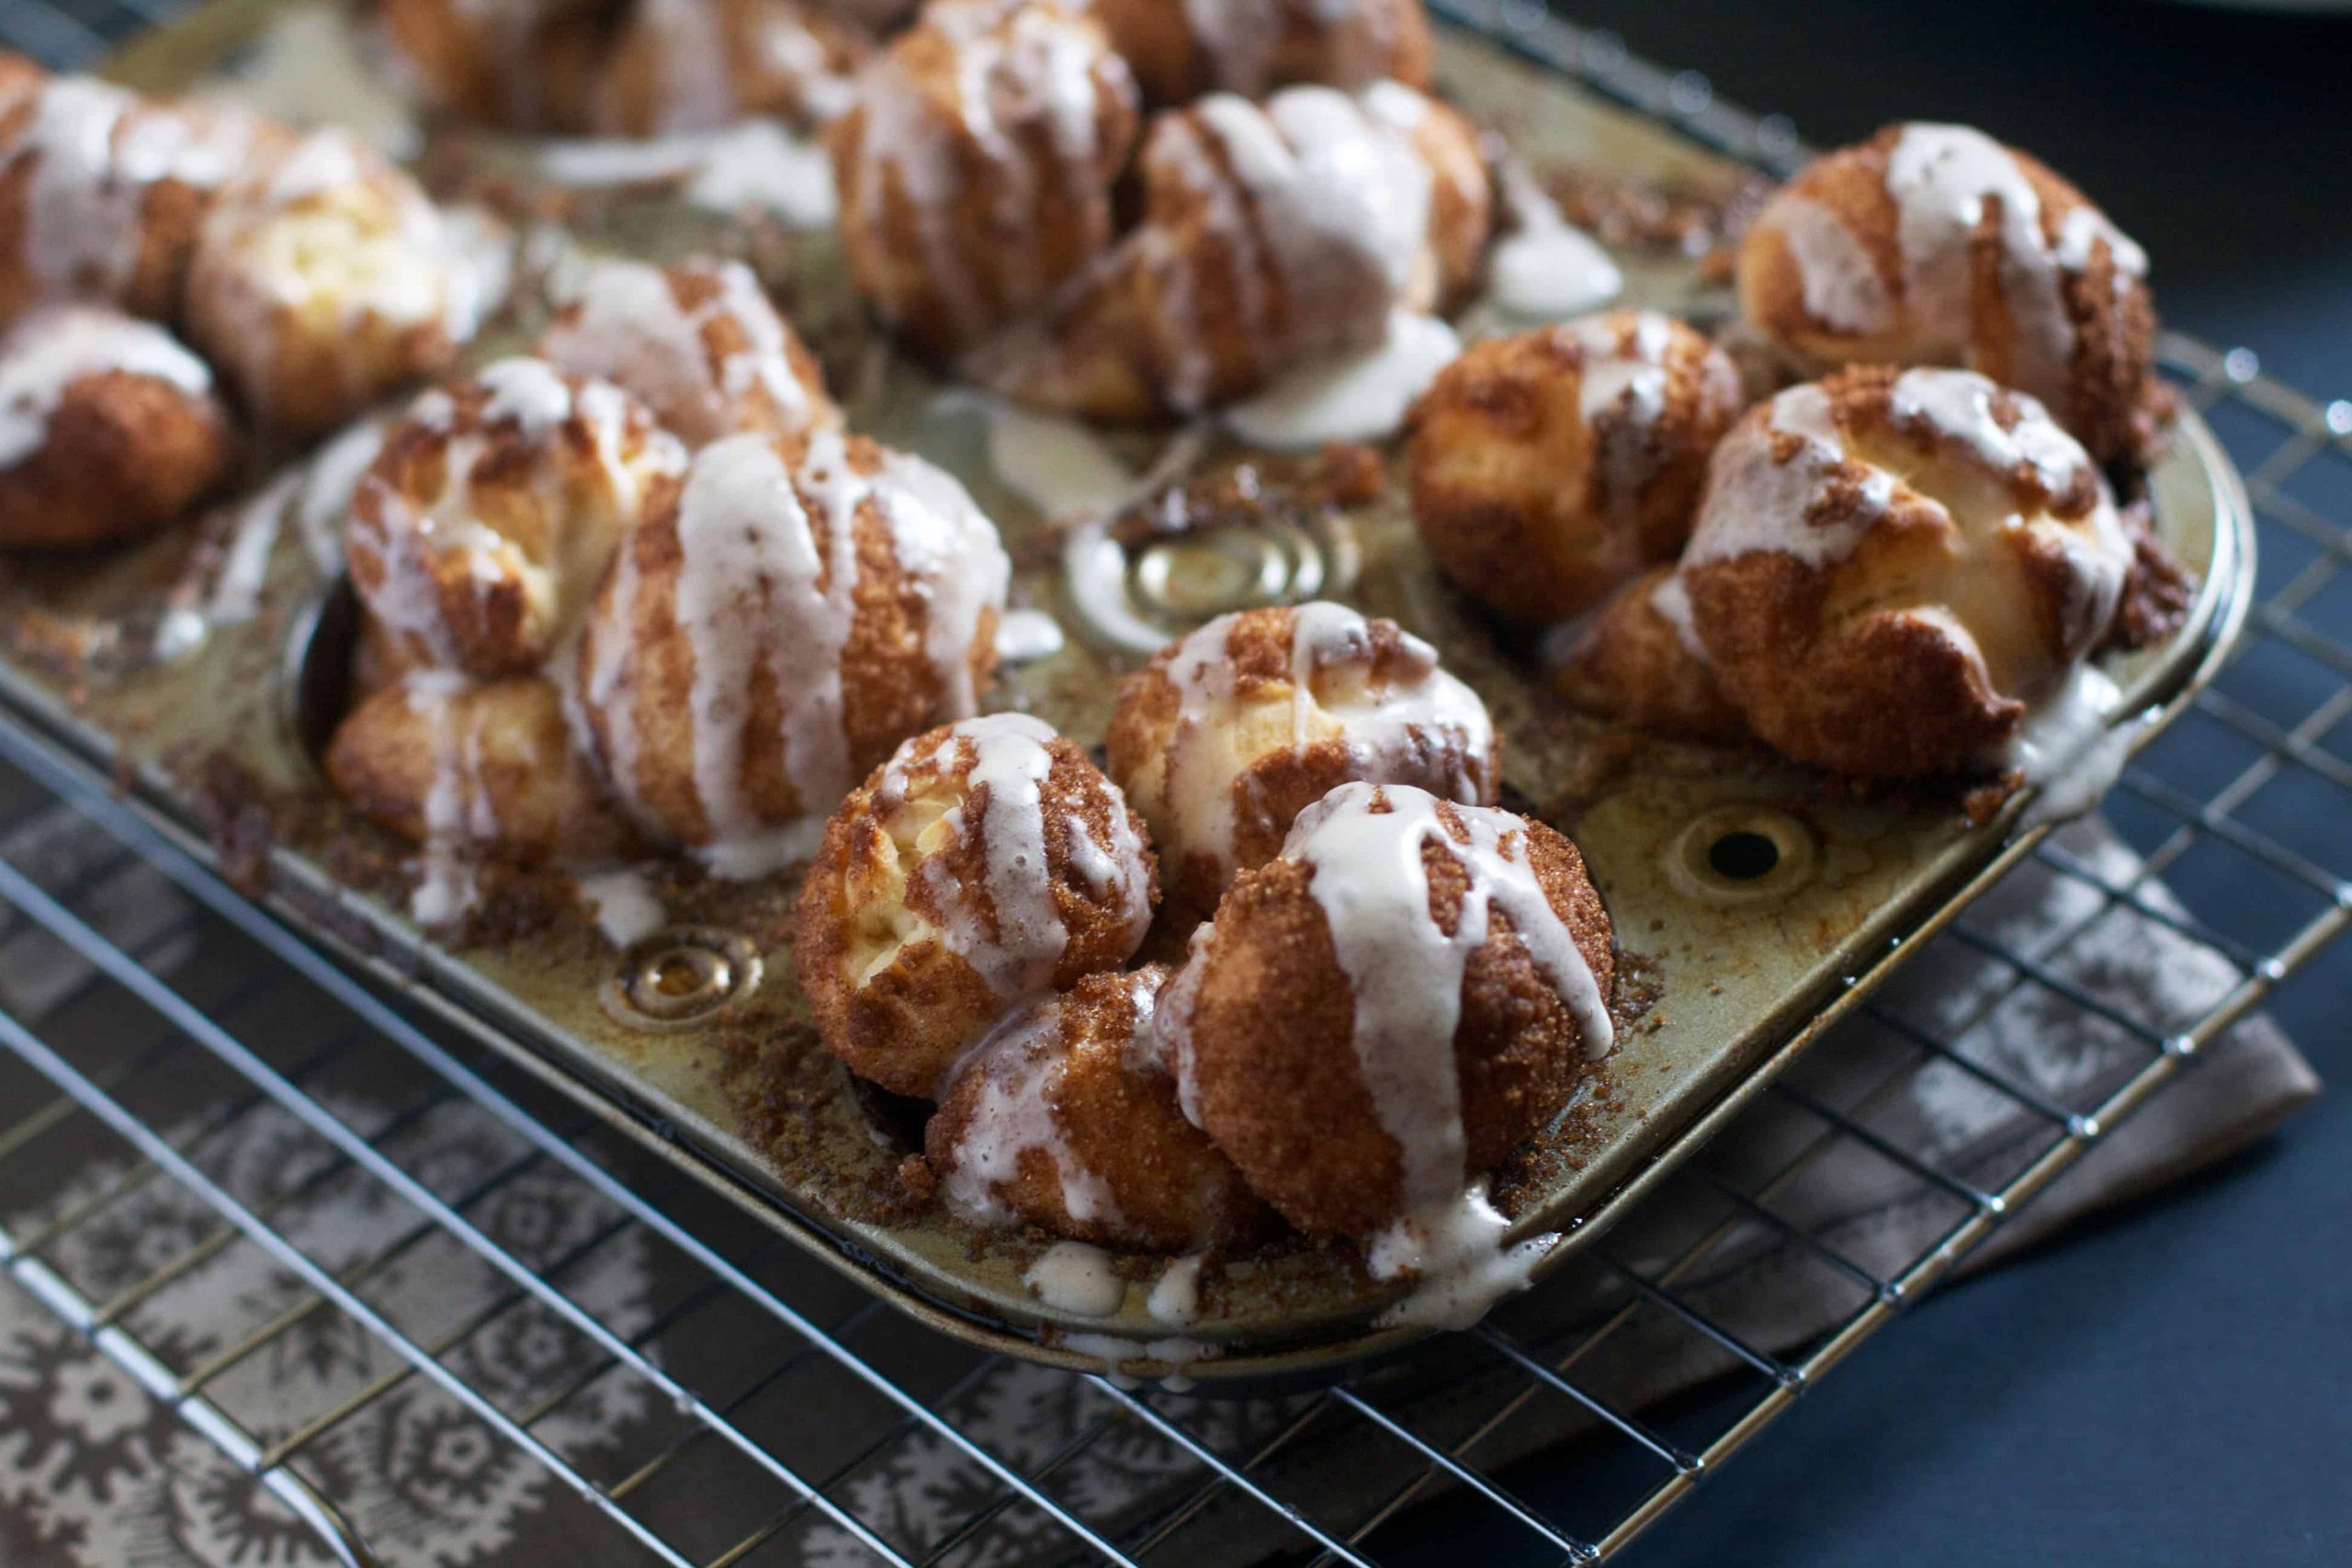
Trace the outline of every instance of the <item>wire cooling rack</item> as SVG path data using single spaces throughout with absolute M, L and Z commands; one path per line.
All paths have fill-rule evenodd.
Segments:
M 2163 362 L 2240 462 L 2261 518 L 2259 600 L 2239 654 L 2173 732 L 2126 773 L 2105 818 L 2141 857 L 2128 868 L 2049 842 L 2028 870 L 2075 892 L 2064 929 L 2023 946 L 1973 914 L 1942 938 L 1995 976 L 1962 1013 L 1928 1025 L 1883 998 L 1815 1052 L 1874 1088 L 1832 1100 L 1792 1081 L 1761 1097 L 1719 1140 L 1747 1157 L 1694 1161 L 1614 1235 L 1487 1325 L 1330 1387 L 1217 1401 L 1022 1366 L 947 1341 L 884 1309 L 643 1145 L 661 1133 L 587 1114 L 526 1065 L 438 1029 L 288 935 L 28 731 L 0 722 L 0 1269 L 197 1440 L 175 1463 L 199 1515 L 207 1484 L 240 1487 L 288 1532 L 271 1561 L 370 1561 L 369 1538 L 415 1529 L 451 1498 L 383 1482 L 405 1443 L 472 1455 L 465 1474 L 560 1502 L 557 1560 L 733 1562 L 1122 1562 L 1598 1560 L 1616 1552 L 2352 924 L 2352 649 L 2320 627 L 2352 607 L 2352 403 L 2319 404 L 2260 375 L 2252 355 L 2167 337 Z M 1452 0 L 1443 6 L 1611 95 L 1767 169 L 1784 172 L 1806 155 L 1788 122 L 1728 109 L 1695 73 L 1660 72 L 1532 6 Z M 2122 1006 L 2069 972 L 2068 942 L 2126 909 L 2227 976 L 2215 999 L 2184 1019 Z M 1810 1171 L 1860 1157 L 1941 1208 L 1928 1240 L 1889 1258 L 1839 1244 L 1790 1199 Z M 2068 1096 L 2029 1082 L 1954 1043 L 2018 998 L 2116 1042 L 2126 1066 Z M 1992 1168 L 1923 1156 L 1880 1115 L 1926 1072 L 1960 1073 L 2033 1129 Z M 1796 1347 L 1760 1345 L 1702 1287 L 1759 1234 L 1784 1248 L 1833 1307 Z M 0 6 L 0 43 L 82 64 L 175 0 Z M 1725 1369 L 1698 1394 L 1638 1409 L 1634 1365 L 1686 1356 Z M 1539 1484 L 1515 1436 L 1543 1412 L 1545 1433 L 1575 1432 L 1573 1498 Z M 316 1362 L 302 1406 L 260 1399 L 266 1370 L 294 1357 Z M 202 1287 L 235 1263 L 260 1284 L 227 1299 Z M 582 1412 L 633 1412 L 627 1443 Z M 17 1386 L 0 1364 L 0 1428 Z

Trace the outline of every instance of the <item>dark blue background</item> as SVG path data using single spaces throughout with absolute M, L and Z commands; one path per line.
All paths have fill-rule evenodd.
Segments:
M 2337 1089 L 2252 1155 L 1983 1278 L 1941 1292 L 1873 1341 L 1657 1528 L 1631 1555 L 1646 1568 L 1701 1563 L 2352 1562 L 2352 949 L 2341 947 L 2284 991 L 2274 1010 Z M 1953 0 L 1950 3 L 1596 0 L 1554 7 L 1577 22 L 1611 28 L 1651 61 L 1704 71 L 1727 100 L 1789 115 L 1817 146 L 1852 140 L 1896 118 L 1962 118 L 2039 153 L 2084 186 L 2153 254 L 2159 306 L 2168 321 L 2211 341 L 2256 349 L 2265 368 L 2323 398 L 2352 397 L 2352 23 L 2273 17 L 2134 0 Z M 2338 642 L 2352 643 L 2352 612 L 2313 615 Z M 2334 513 L 2352 527 L 2352 495 Z

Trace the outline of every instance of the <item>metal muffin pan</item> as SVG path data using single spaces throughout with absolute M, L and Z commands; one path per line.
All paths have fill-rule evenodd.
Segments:
M 618 955 L 544 883 L 519 890 L 526 917 L 473 946 L 445 945 L 412 926 L 392 877 L 402 848 L 340 807 L 312 761 L 340 704 L 355 610 L 289 525 L 277 540 L 255 615 L 166 660 L 154 656 L 155 591 L 190 555 L 185 539 L 151 545 L 101 569 L 15 568 L 0 598 L 0 702 L 85 769 L 125 783 L 143 813 L 302 931 L 534 1068 L 875 1292 L 947 1333 L 1035 1360 L 1221 1380 L 1300 1373 L 1395 1348 L 1414 1335 L 1372 1325 L 1396 1288 L 1377 1286 L 1342 1250 L 1283 1244 L 1212 1272 L 1199 1322 L 1179 1330 L 1144 1304 L 1164 1260 L 1136 1258 L 1122 1310 L 1089 1319 L 1045 1307 L 1020 1282 L 1046 1240 L 975 1227 L 906 1197 L 896 1177 L 920 1112 L 861 1089 L 818 1046 L 790 978 L 787 886 L 673 888 L 671 930 Z M 1634 983 L 1622 987 L 1620 1046 L 1567 1113 L 1497 1176 L 1518 1235 L 1560 1232 L 1539 1273 L 1570 1258 L 2037 841 L 2030 796 L 1972 826 L 1955 803 L 1867 800 L 1758 756 L 1625 735 L 1570 713 L 1431 576 L 1395 482 L 1369 504 L 1158 540 L 1059 539 L 991 474 L 980 417 L 879 345 L 845 308 L 829 240 L 769 236 L 756 252 L 767 273 L 792 278 L 792 302 L 850 398 L 853 423 L 956 470 L 999 522 L 1020 569 L 1016 596 L 1054 612 L 1070 635 L 1060 653 L 1008 672 L 996 701 L 1035 710 L 1085 745 L 1100 741 L 1114 677 L 1138 656 L 1089 627 L 1143 620 L 1176 635 L 1191 614 L 1307 592 L 1342 598 L 1419 629 L 1487 700 L 1506 738 L 1506 798 L 1572 833 L 1611 910 Z M 2187 415 L 2146 481 L 2158 533 L 2200 582 L 2187 622 L 2165 645 L 2108 660 L 2141 745 L 2188 703 L 2241 624 L 2252 583 L 2250 512 L 2237 477 L 2207 429 Z M 1722 194 L 1748 175 L 1731 161 L 1450 26 L 1442 34 L 1441 86 L 1540 163 L 1570 162 L 1636 181 Z M 225 0 L 138 44 L 128 74 L 144 87 L 182 87 L 210 73 L 277 6 Z M 1686 257 L 1644 254 L 1628 263 L 1628 299 L 1706 320 L 1727 305 Z M 667 253 L 679 247 L 656 210 L 599 213 L 594 243 Z M 77 673 L 41 653 L 62 624 L 101 656 Z M 726 244 L 704 223 L 693 243 Z

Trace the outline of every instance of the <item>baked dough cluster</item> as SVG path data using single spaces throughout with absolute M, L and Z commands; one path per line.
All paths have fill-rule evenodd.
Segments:
M 1440 571 L 1509 623 L 1538 629 L 1566 620 L 1599 604 L 1645 567 L 1675 559 L 1687 539 L 1710 452 L 1746 406 L 1742 381 L 1728 356 L 1695 330 L 1657 311 L 1624 309 L 1476 345 L 1442 373 L 1416 410 L 1409 456 L 1413 506 L 1424 545 Z
M 795 961 L 826 1043 L 856 1073 L 898 1093 L 934 1099 L 962 1055 L 1013 1006 L 1122 965 L 1144 941 L 1159 895 L 1157 865 L 1142 824 L 1116 786 L 1071 743 L 1028 716 L 998 713 L 932 731 L 906 743 L 836 812 L 802 893 Z
M 1693 630 L 1721 686 L 1760 737 L 1788 756 L 1852 776 L 1902 778 L 1994 768 L 2030 709 L 2049 698 L 2108 632 L 2135 557 L 2098 466 L 2036 400 L 1967 370 L 1857 368 L 1785 391 L 1750 412 L 1718 448 L 1690 544 L 1679 570 Z
M 511 358 L 422 395 L 387 434 L 372 468 L 356 489 L 345 539 L 351 580 L 374 623 L 389 633 L 408 664 L 436 666 L 483 678 L 527 673 L 543 666 L 582 617 L 620 540 L 667 494 L 685 469 L 685 450 L 640 403 L 613 383 L 565 374 L 540 358 Z
M 805 835 L 908 735 L 974 714 L 996 667 L 995 637 L 1011 571 L 993 526 L 955 479 L 922 460 L 825 427 L 805 438 L 737 434 L 702 448 L 683 482 L 623 544 L 598 588 L 577 649 L 576 685 L 594 750 L 618 796 L 643 829 L 729 875 L 757 875 L 805 854 Z
M 1505 1224 L 1484 1198 L 1482 1174 L 1555 1118 L 1611 1042 L 1611 926 L 1574 846 L 1554 830 L 1493 807 L 1498 746 L 1482 705 L 1395 625 L 1321 604 L 1228 617 L 1164 652 L 1123 692 L 1108 776 L 1036 719 L 998 714 L 910 740 L 835 816 L 800 898 L 794 957 L 822 1040 L 853 1072 L 899 1094 L 935 1100 L 925 1152 L 951 1202 L 967 1214 L 1106 1246 L 1161 1249 L 1234 1246 L 1265 1233 L 1270 1211 L 1309 1237 L 1362 1239 L 1380 1277 L 1447 1275 L 1497 1262 Z M 1160 870 L 1189 877 L 1202 913 L 1183 966 L 1122 969 L 1147 940 Z
M 0 547 L 85 547 L 119 542 L 145 535 L 184 514 L 223 482 L 235 464 L 234 434 L 208 366 L 158 326 L 95 303 L 39 306 L 0 333 Z
M 338 728 L 324 761 L 337 792 L 377 822 L 421 844 L 485 850 L 525 863 L 611 852 L 626 836 L 587 760 L 573 744 L 559 689 L 546 667 L 571 640 L 621 539 L 675 489 L 687 465 L 684 447 L 616 385 L 567 375 L 538 359 L 514 358 L 423 394 L 386 434 L 377 458 L 356 489 L 346 533 L 347 565 L 368 625 L 370 685 Z
M 1964 367 L 2034 397 L 2101 462 L 2139 452 L 2153 434 L 2151 367 L 2154 322 L 2143 253 L 2077 189 L 2038 161 L 1966 126 L 1906 122 L 1815 161 L 1765 204 L 1737 254 L 1737 286 L 1744 317 L 1808 376 L 1855 364 Z
M 342 423 L 399 385 L 443 371 L 480 322 L 481 269 L 411 177 L 337 131 L 302 137 L 285 126 L 225 106 L 152 100 L 85 76 L 51 74 L 18 56 L 0 54 L 0 547 L 118 544 L 169 525 L 223 485 L 235 465 L 235 419 L 300 437 Z
M 447 371 L 486 312 L 481 272 L 414 178 L 345 131 L 322 130 L 276 146 L 220 188 L 200 228 L 188 275 L 187 313 L 189 336 L 234 385 L 244 406 L 262 424 L 300 436 L 337 428 L 397 389 Z
M 1401 1225 L 1393 1244 L 1402 1253 L 1433 1243 L 1474 1180 L 1558 1113 L 1587 1066 L 1611 1049 L 1611 930 L 1575 845 L 1550 828 L 1497 809 L 1457 806 L 1408 786 L 1344 784 L 1301 815 L 1278 858 L 1239 877 L 1195 942 L 1188 965 L 1162 1003 L 1159 1039 L 1188 1113 L 1235 1162 L 1251 1187 L 1295 1227 L 1311 1236 L 1373 1235 Z
M 1298 812 L 1351 779 L 1413 785 L 1465 805 L 1493 805 L 1500 784 L 1500 743 L 1482 701 L 1469 687 L 1440 667 L 1435 649 L 1388 620 L 1366 617 L 1345 605 L 1321 603 L 1242 611 L 1217 618 L 1165 649 L 1122 684 L 1107 742 L 1109 770 L 1152 828 L 1172 897 L 1197 912 L 1213 909 L 1235 876 L 1276 856 Z
M 1458 298 L 1476 276 L 1492 217 L 1492 189 L 1473 127 L 1453 110 L 1376 67 L 1426 77 L 1426 38 L 1418 6 L 1109 6 L 1094 12 L 1062 0 L 937 0 L 859 76 L 852 108 L 831 130 L 843 243 L 853 278 L 884 321 L 933 357 L 956 360 L 968 378 L 1031 404 L 1106 422 L 1143 422 L 1233 400 L 1306 359 L 1380 342 L 1395 310 L 1429 311 Z M 1225 89 L 1192 96 L 1193 78 L 1247 83 L 1263 100 Z M 1162 109 L 1140 118 L 1139 65 Z M 1121 190 L 1133 180 L 1134 221 L 1122 224 Z
M 202 218 L 220 187 L 286 133 L 238 110 L 152 101 L 92 77 L 50 73 L 20 56 L 0 53 L 0 322 L 11 321 L 41 302 L 67 299 L 114 305 L 133 315 L 168 323 L 176 320 Z
M 834 118 L 846 105 L 850 77 L 871 52 L 881 29 L 899 23 L 910 7 L 895 0 L 375 0 L 374 20 L 417 100 L 449 121 L 515 130 L 641 137 L 710 130 L 749 117 L 773 117 L 805 130 Z

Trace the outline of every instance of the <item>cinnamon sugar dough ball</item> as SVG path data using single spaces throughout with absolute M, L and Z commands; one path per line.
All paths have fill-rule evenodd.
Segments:
M 926 355 L 950 355 L 1038 305 L 1105 251 L 1114 234 L 1113 185 L 1133 150 L 1139 117 L 1133 80 L 1091 14 L 1067 0 L 934 0 L 919 21 L 859 73 L 847 113 L 831 128 L 830 142 L 840 203 L 838 231 L 851 278 L 879 317 Z
M 1742 313 L 1806 374 L 1822 375 L 1850 363 L 1963 367 L 2037 398 L 2099 461 L 2138 452 L 2152 436 L 2154 313 L 2143 253 L 2076 188 L 2033 158 L 1964 126 L 1916 123 L 1889 126 L 1868 141 L 1818 157 L 1769 201 L 1743 237 L 1736 262 Z
M 367 610 L 418 663 L 488 677 L 536 672 L 580 619 L 622 536 L 673 491 L 687 459 L 676 438 L 656 428 L 645 409 L 616 386 L 560 373 L 542 360 L 514 357 L 422 395 L 385 435 L 379 453 L 354 493 L 345 547 L 354 586 Z
M 16 55 L 0 73 L 0 325 L 44 302 L 69 299 L 118 305 L 129 313 L 164 321 L 176 321 L 201 219 L 220 186 L 287 138 L 284 130 L 240 111 L 207 105 L 175 106 L 143 99 L 119 87 L 85 75 L 48 75 Z
M 1160 1035 L 1186 1111 L 1286 1221 L 1313 1236 L 1365 1235 L 1455 1204 L 1469 1183 L 1553 1119 L 1592 1062 L 1611 1048 L 1611 925 L 1574 845 L 1551 829 L 1497 809 L 1454 806 L 1411 788 L 1358 784 L 1344 785 L 1300 817 L 1281 857 L 1238 878 L 1161 1005 Z
M 1127 60 L 1148 99 L 1157 104 L 1181 104 L 1215 90 L 1257 98 L 1283 86 L 1308 82 L 1355 90 L 1386 79 L 1421 89 L 1429 85 L 1432 65 L 1430 25 L 1419 0 L 1099 0 L 1098 10 L 1116 47 Z
M 598 756 L 616 793 L 643 828 L 726 875 L 762 875 L 805 855 L 817 825 L 906 737 L 973 714 L 990 679 L 1010 567 L 993 526 L 957 482 L 926 462 L 828 427 L 802 440 L 734 435 L 697 452 L 682 488 L 626 540 L 599 589 L 578 650 L 577 681 Z
M 1762 739 L 1796 760 L 1858 777 L 1902 778 L 1997 768 L 2030 708 L 2052 697 L 2108 630 L 2135 556 L 2095 463 L 2035 400 L 1964 370 L 1861 368 L 1786 390 L 1748 414 L 1716 451 L 1695 532 L 1679 568 L 1696 630 L 1723 688 Z
M 233 431 L 215 392 L 209 368 L 161 328 L 95 305 L 64 305 L 39 308 L 0 335 L 0 547 L 94 546 L 140 537 L 182 516 L 227 478 L 235 459 Z
M 1100 265 L 1060 292 L 1045 310 L 981 345 L 963 366 L 967 377 L 1017 400 L 1092 420 L 1132 423 L 1197 412 L 1250 394 L 1302 363 L 1381 343 L 1397 311 L 1421 314 L 1445 308 L 1476 284 L 1491 226 L 1493 194 L 1476 128 L 1453 108 L 1397 83 L 1380 83 L 1354 95 L 1318 85 L 1286 88 L 1261 105 L 1225 93 L 1153 118 L 1139 163 L 1143 216 Z
M 1299 812 L 1350 779 L 1414 785 L 1465 805 L 1492 805 L 1500 784 L 1499 739 L 1477 694 L 1440 667 L 1435 649 L 1385 619 L 1369 619 L 1341 604 L 1317 603 L 1292 608 L 1261 608 L 1221 616 L 1162 651 L 1123 682 L 1108 739 L 1109 771 L 1150 826 L 1173 899 L 1201 913 L 1210 910 L 1237 874 L 1273 858 Z
M 1181 1113 L 1173 1081 L 1157 1059 L 1149 1038 L 1156 998 L 1170 975 L 1164 965 L 1128 973 L 1094 975 L 1005 1019 L 956 1070 L 925 1133 L 926 1155 L 955 1204 L 991 1224 L 1025 1223 L 1058 1235 L 1114 1247 L 1175 1252 L 1230 1247 L 1264 1231 L 1269 1216 L 1228 1159 Z
M 1723 692 L 1691 622 L 1687 594 L 1673 565 L 1655 567 L 1619 590 L 1568 648 L 1551 674 L 1553 686 L 1575 706 L 1637 728 L 1679 739 L 1732 744 L 1753 741 L 1747 724 Z
M 363 699 L 340 724 L 325 756 L 326 773 L 338 793 L 370 819 L 416 843 L 473 846 L 523 863 L 608 856 L 625 848 L 628 835 L 574 745 L 556 687 L 544 678 L 525 675 L 481 682 L 447 670 L 413 670 Z
M 800 897 L 795 948 L 798 976 L 826 1044 L 856 1074 L 897 1093 L 933 1098 L 957 1060 L 1012 1005 L 1124 964 L 1144 939 L 1158 894 L 1156 865 L 1139 820 L 1118 790 L 1075 746 L 1027 715 L 1002 714 L 965 720 L 910 739 L 835 813 Z
M 826 389 L 820 367 L 745 265 L 738 261 L 688 260 L 660 267 L 631 261 L 601 262 L 588 272 L 577 295 L 560 310 L 539 341 L 538 352 L 551 363 L 574 374 L 608 379 L 645 402 L 658 423 L 694 447 L 741 432 L 789 437 L 841 422 L 842 414 Z
M 803 0 L 638 0 L 603 66 L 594 118 L 605 134 L 637 138 L 714 130 L 752 117 L 777 118 L 802 129 L 831 122 L 848 107 L 851 78 L 872 49 L 868 33 Z
M 576 132 L 588 129 L 605 58 L 627 5 L 621 0 L 375 0 L 375 24 L 393 50 L 394 63 L 420 101 L 435 114 L 456 123 L 518 130 Z
M 315 131 L 278 155 L 259 161 L 220 190 L 200 229 L 188 280 L 187 322 L 190 341 L 216 366 L 259 423 L 290 434 L 314 435 L 345 424 L 390 391 L 448 369 L 486 310 L 481 272 L 412 176 L 345 131 Z
M 1623 309 L 1473 347 L 1440 375 L 1415 412 L 1410 459 L 1414 512 L 1425 547 L 1438 568 L 1466 592 L 1510 623 L 1532 628 L 1555 625 L 1596 605 L 1646 565 L 1674 558 L 1687 538 L 1710 452 L 1744 407 L 1740 378 L 1729 358 L 1697 331 L 1656 311 Z

